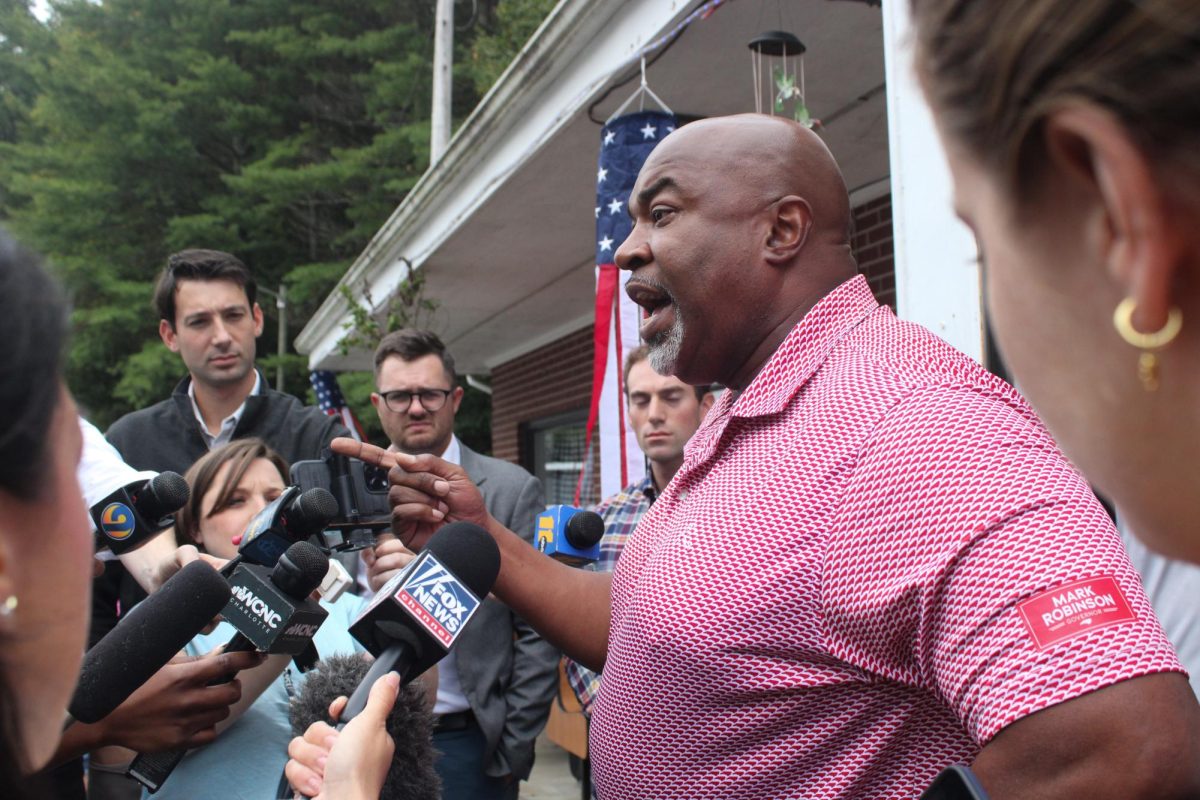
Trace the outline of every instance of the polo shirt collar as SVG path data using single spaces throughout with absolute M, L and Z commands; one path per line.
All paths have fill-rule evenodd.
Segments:
M 815 304 L 792 330 L 743 392 L 728 400 L 731 416 L 746 418 L 779 413 L 822 365 L 842 338 L 866 319 L 879 306 L 864 276 L 858 275 L 841 284 Z
M 215 436 L 209 432 L 195 398 L 194 381 L 188 380 L 186 390 L 194 416 L 199 426 L 201 435 L 210 450 L 232 440 L 235 431 L 246 410 L 249 398 L 259 395 L 262 389 L 262 375 L 255 369 L 256 380 L 246 400 L 231 414 L 222 420 L 221 429 Z

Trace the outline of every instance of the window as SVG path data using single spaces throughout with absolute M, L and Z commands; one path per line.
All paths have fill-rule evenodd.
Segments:
M 584 465 L 587 416 L 586 408 L 522 424 L 522 464 L 542 482 L 548 505 L 574 503 L 575 493 Z M 585 507 L 599 502 L 597 469 L 589 470 L 590 480 L 586 481 L 579 501 Z

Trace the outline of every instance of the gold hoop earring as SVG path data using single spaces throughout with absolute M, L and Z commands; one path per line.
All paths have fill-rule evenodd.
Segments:
M 1146 392 L 1155 392 L 1159 387 L 1159 368 L 1158 357 L 1153 351 L 1159 350 L 1170 344 L 1178 335 L 1182 327 L 1182 312 L 1176 305 L 1169 308 L 1167 320 L 1158 331 L 1147 333 L 1139 332 L 1133 327 L 1132 316 L 1136 308 L 1136 301 L 1131 297 L 1127 297 L 1118 304 L 1113 315 L 1113 323 L 1117 332 L 1126 343 L 1133 347 L 1143 351 L 1139 356 L 1138 376 Z

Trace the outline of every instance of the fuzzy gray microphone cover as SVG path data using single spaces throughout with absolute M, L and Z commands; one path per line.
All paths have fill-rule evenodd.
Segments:
M 401 687 L 396 703 L 388 718 L 386 727 L 395 744 L 393 759 L 379 800 L 439 800 L 441 791 L 440 781 L 434 769 L 434 761 L 437 756 L 432 743 L 433 717 L 426 705 L 425 694 L 418 683 Z M 312 723 L 319 721 L 334 724 L 328 715 L 329 705 L 339 696 L 350 696 L 369 670 L 370 662 L 361 655 L 334 655 L 319 661 L 314 669 L 309 671 L 299 694 L 291 702 L 289 715 L 294 735 L 301 736 Z

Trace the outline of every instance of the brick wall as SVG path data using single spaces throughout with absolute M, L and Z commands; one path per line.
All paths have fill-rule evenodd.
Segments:
M 888 194 L 852 209 L 853 222 L 851 245 L 861 273 L 865 275 L 878 301 L 896 308 L 891 195 Z
M 590 403 L 592 380 L 593 329 L 588 327 L 493 369 L 490 381 L 492 389 L 492 448 L 494 457 L 517 463 L 522 459 L 519 424 L 586 407 Z

